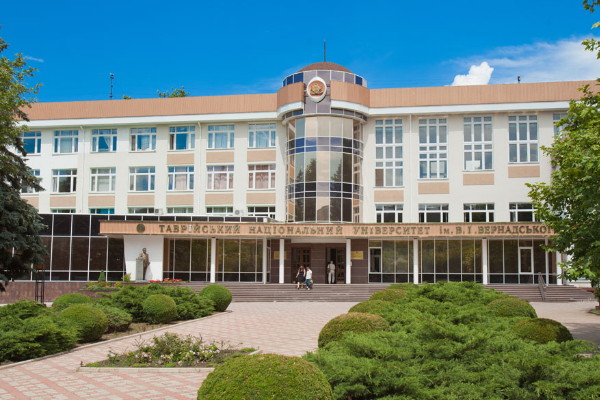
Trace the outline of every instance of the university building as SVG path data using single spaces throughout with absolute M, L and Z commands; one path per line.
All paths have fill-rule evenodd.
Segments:
M 25 140 L 29 164 L 46 191 L 23 190 L 22 196 L 39 210 L 47 225 L 42 238 L 49 252 L 44 264 L 47 280 L 95 280 L 103 269 L 110 280 L 118 280 L 127 272 L 140 281 L 135 262 L 144 247 L 151 258 L 146 279 L 177 278 L 190 281 L 280 283 L 292 283 L 298 265 L 311 265 L 316 283 L 326 282 L 326 265 L 333 260 L 338 283 L 434 282 L 444 280 L 490 283 L 535 283 L 540 272 L 548 283 L 556 284 L 560 254 L 546 252 L 542 247 L 553 234 L 535 218 L 526 183 L 549 181 L 552 165 L 539 148 L 551 145 L 558 128 L 554 124 L 566 114 L 569 101 L 581 97 L 577 89 L 588 82 L 564 82 L 447 87 L 369 89 L 366 79 L 337 64 L 320 61 L 284 78 L 278 93 L 267 94 L 48 103 L 33 104 Z

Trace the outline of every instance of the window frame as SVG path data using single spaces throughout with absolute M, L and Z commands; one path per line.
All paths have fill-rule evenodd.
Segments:
M 206 215 L 217 216 L 232 216 L 234 215 L 233 206 L 207 206 L 206 209 Z M 224 212 L 215 212 L 216 209 L 223 209 Z
M 138 167 L 129 167 L 129 192 L 153 192 L 155 189 L 155 180 L 156 178 L 155 167 L 142 166 Z M 138 177 L 143 177 L 147 176 L 148 180 L 147 189 L 143 190 L 138 189 Z M 139 171 L 145 169 L 149 171 Z
M 509 115 L 508 120 L 509 164 L 539 163 L 539 122 L 537 114 L 522 114 L 520 115 Z M 527 138 L 523 139 L 521 137 L 521 126 L 526 125 L 526 134 Z M 527 156 L 525 160 L 522 159 L 523 146 L 525 146 Z M 532 139 L 532 128 L 535 124 L 535 139 Z M 513 148 L 515 152 L 515 157 L 512 156 Z M 535 153 L 532 153 L 532 148 L 535 148 Z M 513 133 L 513 125 L 514 127 L 514 136 Z
M 445 223 L 449 222 L 449 210 L 448 212 L 449 205 L 445 203 L 439 203 L 435 204 L 419 204 L 419 223 Z M 440 221 L 432 221 L 427 217 L 431 215 L 440 215 Z
M 536 210 L 533 206 L 533 203 L 519 202 L 510 202 L 509 205 L 509 210 L 510 222 L 514 223 L 525 222 L 541 222 L 536 215 Z M 523 213 L 531 213 L 532 219 L 530 220 L 524 220 L 520 218 L 525 214 Z
M 41 131 L 27 131 L 22 134 L 21 138 L 23 142 L 23 146 L 28 156 L 29 155 L 37 155 L 41 153 Z M 27 150 L 31 146 L 33 147 L 32 151 Z
M 55 130 L 53 144 L 54 154 L 73 154 L 78 153 L 78 130 Z M 70 145 L 67 146 L 69 151 L 62 151 L 63 142 L 70 142 Z
M 90 182 L 91 186 L 90 188 L 90 192 L 95 193 L 115 193 L 116 171 L 116 167 L 97 167 L 90 169 Z M 101 182 L 99 180 L 102 178 L 108 178 L 108 182 L 109 190 L 99 190 L 98 188 Z M 103 171 L 107 169 L 109 171 Z
M 375 121 L 375 187 L 404 187 L 403 177 L 404 173 L 403 157 L 404 153 L 403 144 L 403 119 L 382 119 Z
M 494 215 L 495 207 L 494 203 L 463 203 L 463 210 L 464 222 L 469 223 L 477 223 L 494 222 Z M 485 218 L 485 221 L 474 221 L 473 218 L 474 214 L 484 214 Z M 485 209 L 477 208 L 482 206 L 485 206 Z
M 493 170 L 493 116 L 470 116 L 468 117 L 463 117 L 463 145 L 464 167 L 464 171 L 488 171 Z M 475 167 L 473 162 L 477 161 L 477 155 L 479 155 L 480 167 Z M 480 134 L 480 140 L 476 140 L 477 134 Z M 489 154 L 489 166 L 487 157 Z M 487 127 L 489 127 L 489 132 L 487 132 Z
M 187 166 L 168 166 L 167 171 L 168 182 L 167 191 L 194 191 L 194 176 L 195 170 L 194 166 Z M 177 187 L 182 176 L 185 178 L 185 188 L 179 188 Z M 185 169 L 183 171 L 178 169 Z
M 106 207 L 104 208 L 91 208 L 89 209 L 89 213 L 95 215 L 114 215 L 115 213 L 115 208 L 113 207 Z M 103 210 L 105 210 L 108 212 L 99 212 Z
M 169 127 L 169 151 L 189 151 L 195 149 L 196 131 L 195 126 L 189 125 L 191 126 L 173 126 Z M 178 148 L 178 137 L 184 136 L 185 140 L 185 148 Z
M 220 150 L 227 149 L 234 149 L 235 129 L 235 125 L 209 125 L 207 129 L 208 133 L 207 138 L 207 149 L 211 150 L 216 149 Z M 225 141 L 225 146 L 220 145 L 223 141 L 222 136 L 226 136 Z M 217 136 L 219 136 L 219 146 L 217 146 Z
M 61 193 L 76 193 L 77 189 L 77 169 L 70 168 L 72 169 L 52 169 L 52 193 L 58 194 Z M 63 181 L 64 180 L 68 181 L 69 191 L 63 191 L 59 190 Z M 61 171 L 65 173 L 58 173 Z
M 191 215 L 194 213 L 193 206 L 174 206 L 170 207 L 166 207 L 166 214 L 169 215 Z
M 261 164 L 263 163 L 259 163 L 255 164 L 248 164 L 248 190 L 271 190 L 275 189 L 276 185 L 276 163 Z M 257 180 L 257 175 L 263 176 L 261 175 L 266 174 L 267 178 L 267 187 L 256 187 Z M 267 169 L 263 169 L 257 170 L 256 167 L 267 167 Z
M 256 149 L 265 148 L 276 148 L 276 136 L 277 138 L 276 123 L 271 124 L 249 124 L 248 133 L 248 148 Z M 258 146 L 258 133 L 266 132 L 268 135 L 267 139 L 268 143 L 267 146 Z
M 149 152 L 156 151 L 156 127 L 152 127 L 148 128 L 130 128 L 129 139 L 130 137 L 130 152 Z M 148 147 L 144 148 L 140 147 L 140 140 L 146 136 L 148 137 Z
M 207 165 L 207 191 L 232 191 L 234 183 L 234 164 L 218 164 L 213 165 Z M 215 180 L 218 175 L 226 175 L 227 188 L 215 188 Z M 225 168 L 225 170 L 216 170 L 216 168 Z
M 32 187 L 25 185 L 24 184 L 21 188 L 21 193 L 24 194 L 32 194 L 39 193 L 39 190 L 36 189 Z M 34 176 L 38 178 L 42 175 L 39 169 L 29 169 L 30 173 Z
M 156 208 L 152 207 L 128 207 L 128 214 L 152 215 L 156 214 Z
M 247 206 L 247 216 L 252 217 L 266 217 L 275 220 L 276 214 L 276 205 L 254 205 L 250 206 Z M 259 211 L 255 210 L 258 208 L 264 208 L 268 209 L 263 211 L 263 210 Z M 252 211 L 250 210 L 253 209 Z
M 567 117 L 569 113 L 566 112 L 562 113 L 553 113 L 553 123 L 554 133 L 555 137 L 561 135 L 564 129 L 562 125 L 558 126 L 557 125 L 558 122 L 562 119 Z
M 449 150 L 448 131 L 448 119 L 444 117 L 419 119 L 419 179 L 427 180 L 438 179 L 448 180 L 448 154 Z M 432 137 L 433 132 L 436 140 L 431 142 Z M 435 166 L 435 172 L 433 172 L 433 166 Z M 431 129 L 435 127 L 434 132 Z
M 106 129 L 92 129 L 92 152 L 96 153 L 117 152 L 117 129 L 108 128 Z M 100 147 L 101 143 L 100 144 L 101 139 L 108 143 L 108 144 L 105 150 L 104 147 Z

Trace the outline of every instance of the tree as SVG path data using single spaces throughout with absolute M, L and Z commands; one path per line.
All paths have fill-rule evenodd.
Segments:
M 600 92 L 587 85 L 580 89 L 584 95 L 579 101 L 571 101 L 567 116 L 556 124 L 563 131 L 556 137 L 552 147 L 542 149 L 551 159 L 555 168 L 550 183 L 530 184 L 530 196 L 537 211 L 538 216 L 548 226 L 554 230 L 555 236 L 547 249 L 551 251 L 558 251 L 570 257 L 563 265 L 565 277 L 570 280 L 582 277 L 592 280 L 593 287 L 600 283 Z M 587 39 L 583 43 L 587 50 L 598 51 L 597 56 L 600 60 L 600 42 L 594 39 Z M 600 0 L 585 1 L 584 7 L 594 13 L 594 7 L 600 6 Z M 600 27 L 600 23 L 595 23 L 592 28 Z M 600 86 L 600 78 L 598 82 L 595 86 Z
M 157 90 L 158 97 L 163 98 L 189 97 L 189 93 L 185 90 L 183 86 L 179 87 L 181 88 L 172 88 L 170 92 L 168 91 L 160 92 L 162 91 Z
M 13 62 L 4 56 L 0 56 L 0 291 L 4 291 L 8 281 L 18 278 L 27 272 L 32 264 L 41 263 L 46 252 L 38 235 L 43 226 L 42 221 L 35 209 L 19 196 L 21 191 L 25 186 L 38 190 L 43 190 L 39 183 L 39 179 L 34 176 L 26 163 L 26 152 L 21 137 L 27 127 L 20 123 L 28 120 L 24 109 L 29 107 L 33 95 L 37 92 L 39 85 L 29 88 L 24 81 L 33 76 L 34 68 L 27 67 L 22 55 L 17 54 Z M 0 54 L 6 50 L 9 45 L 0 37 Z

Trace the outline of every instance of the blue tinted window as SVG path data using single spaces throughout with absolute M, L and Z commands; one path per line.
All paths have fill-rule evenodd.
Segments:
M 355 76 L 355 83 L 358 85 L 362 85 L 363 83 L 363 78 L 359 76 Z
M 303 73 L 297 73 L 296 75 L 295 73 L 293 77 L 294 83 L 300 82 L 303 82 Z

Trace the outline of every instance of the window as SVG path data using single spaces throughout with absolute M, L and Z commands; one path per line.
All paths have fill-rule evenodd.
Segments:
M 534 222 L 539 220 L 536 218 L 535 211 L 536 211 L 531 203 L 509 203 L 510 218 L 510 222 Z
M 437 119 L 419 119 L 419 140 L 420 178 L 427 179 L 447 179 L 447 127 L 445 118 Z
M 206 167 L 208 172 L 207 181 L 207 190 L 229 190 L 233 189 L 233 181 L 234 165 L 210 165 Z
M 27 185 L 23 185 L 21 189 L 21 193 L 36 193 L 39 191 Z M 30 170 L 30 173 L 35 176 L 38 177 L 40 176 L 40 170 L 38 169 L 34 169 Z
M 206 210 L 206 214 L 211 215 L 232 215 L 233 213 L 233 207 L 229 206 L 221 206 L 219 207 L 207 207 Z
M 130 191 L 153 191 L 155 184 L 155 167 L 130 167 Z
M 54 132 L 54 153 L 76 153 L 78 150 L 78 130 L 61 130 Z
M 249 124 L 248 148 L 262 148 L 275 147 L 276 143 L 276 128 L 275 124 Z
M 208 149 L 226 149 L 234 147 L 234 125 L 208 125 Z
M 75 213 L 75 209 L 69 208 L 61 208 L 59 209 L 50 209 L 51 213 L 60 213 L 69 214 L 73 214 Z
M 403 185 L 403 140 L 402 119 L 397 120 L 376 120 L 375 134 L 376 138 L 376 164 L 375 177 L 376 181 L 375 185 L 378 187 L 395 187 Z
M 155 208 L 151 207 L 128 207 L 128 213 L 131 214 L 155 214 Z
M 562 126 L 557 126 L 557 123 L 562 119 L 567 117 L 567 114 L 565 113 L 555 113 L 557 114 L 553 114 L 554 131 L 554 135 L 559 135 L 562 131 L 563 130 Z
M 464 117 L 464 157 L 465 163 L 464 167 L 466 171 L 489 170 L 493 169 L 492 134 L 492 116 L 487 116 L 483 117 Z
M 538 136 L 537 115 L 520 115 L 518 116 L 509 116 L 509 162 L 517 163 L 538 162 Z
M 154 151 L 156 147 L 156 128 L 130 128 L 130 151 Z
M 195 148 L 195 126 L 180 126 L 178 127 L 169 127 L 170 137 L 169 135 L 170 141 L 169 150 L 189 150 Z
M 193 207 L 167 207 L 167 214 L 193 214 Z
M 464 204 L 464 222 L 494 222 L 494 204 Z
M 275 188 L 275 164 L 266 164 L 262 165 L 248 165 L 249 173 L 249 189 L 271 189 Z
M 419 204 L 419 222 L 424 223 L 448 222 L 448 204 Z
M 77 169 L 61 169 L 59 170 L 52 170 L 53 193 L 73 193 L 76 191 L 77 175 Z
M 115 179 L 116 168 L 91 168 L 91 192 L 114 192 L 115 188 Z
M 267 217 L 273 219 L 275 219 L 275 206 L 248 206 L 248 216 L 255 217 Z
M 376 217 L 378 223 L 401 223 L 402 221 L 403 204 L 380 204 L 375 206 L 376 208 Z
M 177 167 L 168 167 L 168 191 L 188 191 L 194 189 L 194 166 L 179 166 Z
M 113 208 L 91 208 L 90 210 L 90 214 L 105 215 L 111 215 L 115 214 L 115 209 Z
M 117 148 L 117 129 L 92 129 L 92 152 L 115 152 Z
M 33 132 L 23 132 L 22 139 L 24 144 L 24 148 L 28 155 L 31 154 L 40 154 L 41 150 L 41 132 L 37 131 Z

